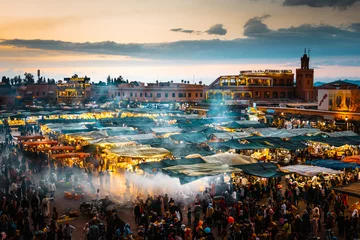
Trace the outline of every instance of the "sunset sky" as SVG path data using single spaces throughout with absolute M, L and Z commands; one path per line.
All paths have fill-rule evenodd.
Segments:
M 220 75 L 231 74 L 238 74 L 240 70 L 277 69 L 296 69 L 299 65 L 299 59 L 306 47 L 311 49 L 311 67 L 315 68 L 316 81 L 330 81 L 341 79 L 360 80 L 360 0 L 139 0 L 135 1 L 123 0 L 0 0 L 0 76 L 6 75 L 10 77 L 28 72 L 35 74 L 37 69 L 41 69 L 42 75 L 49 78 L 62 79 L 75 73 L 91 77 L 93 81 L 105 80 L 109 73 L 113 78 L 122 75 L 125 79 L 149 82 L 186 79 L 210 83 Z

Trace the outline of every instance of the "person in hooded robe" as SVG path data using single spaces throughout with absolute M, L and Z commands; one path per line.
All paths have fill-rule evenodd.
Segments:
M 51 198 L 45 198 L 42 200 L 42 204 L 41 206 L 42 212 L 45 218 L 49 217 L 50 215 L 50 201 L 53 199 Z

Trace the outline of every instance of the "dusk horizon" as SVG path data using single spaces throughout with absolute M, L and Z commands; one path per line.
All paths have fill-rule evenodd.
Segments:
M 119 1 L 109 1 L 105 4 L 94 1 L 78 1 L 72 5 L 70 1 L 65 1 L 62 5 L 50 4 L 42 0 L 38 0 L 31 4 L 24 3 L 25 8 L 37 7 L 36 12 L 41 12 L 41 16 L 21 9 L 16 11 L 16 1 L 3 4 L 4 10 L 0 15 L 0 75 L 8 77 L 21 76 L 26 72 L 36 75 L 37 69 L 41 70 L 42 76 L 59 80 L 76 74 L 91 77 L 94 82 L 105 81 L 108 75 L 114 78 L 121 75 L 130 81 L 152 82 L 156 81 L 185 80 L 209 84 L 221 75 L 236 75 L 242 70 L 286 69 L 294 71 L 299 67 L 302 54 L 310 49 L 310 66 L 315 69 L 315 81 L 328 82 L 340 79 L 360 80 L 360 49 L 358 45 L 360 38 L 360 18 L 357 13 L 360 5 L 358 1 L 320 1 L 316 4 L 305 1 L 268 1 L 264 0 L 252 1 L 240 1 L 230 0 L 222 4 L 215 0 L 190 2 L 181 2 L 173 0 L 169 2 L 158 0 L 145 3 L 130 3 Z M 84 6 L 86 11 L 77 11 Z

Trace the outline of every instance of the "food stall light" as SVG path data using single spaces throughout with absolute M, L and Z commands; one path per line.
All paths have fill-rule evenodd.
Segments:
M 348 116 L 346 116 L 345 119 L 345 121 L 348 121 Z

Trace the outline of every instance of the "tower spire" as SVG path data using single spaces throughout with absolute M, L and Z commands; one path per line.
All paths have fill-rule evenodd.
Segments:
M 304 50 L 304 54 L 306 54 L 306 47 Z

